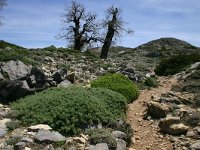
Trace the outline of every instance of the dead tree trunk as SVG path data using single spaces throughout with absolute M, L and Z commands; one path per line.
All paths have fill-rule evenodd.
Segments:
M 109 49 L 111 45 L 113 37 L 114 37 L 115 31 L 115 25 L 117 21 L 117 16 L 118 10 L 116 7 L 115 9 L 112 13 L 113 17 L 112 15 L 112 20 L 108 23 L 108 27 L 106 37 L 104 41 L 104 43 L 102 47 L 100 58 L 105 59 L 107 58 Z

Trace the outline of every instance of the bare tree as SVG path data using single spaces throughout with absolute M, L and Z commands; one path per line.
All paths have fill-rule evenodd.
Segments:
M 0 0 L 0 11 L 2 11 L 4 6 L 8 5 L 6 4 L 6 0 Z M 2 21 L 1 20 L 2 16 L 0 16 L 0 27 L 2 25 Z
M 58 37 L 62 39 L 67 40 L 74 45 L 74 49 L 79 50 L 86 44 L 88 44 L 92 42 L 96 42 L 98 38 L 98 24 L 96 21 L 96 14 L 95 14 L 91 12 L 87 12 L 84 6 L 81 4 L 75 1 L 72 1 L 72 3 L 70 7 L 66 9 L 65 10 L 64 14 L 60 17 L 62 18 L 61 20 L 63 24 L 63 26 L 62 30 L 63 30 L 62 34 L 59 34 Z
M 107 10 L 107 16 L 105 20 L 103 20 L 103 27 L 107 27 L 107 31 L 106 34 L 101 51 L 101 53 L 100 58 L 105 59 L 107 58 L 109 49 L 113 41 L 114 40 L 120 37 L 121 37 L 121 33 L 125 32 L 128 33 L 132 33 L 133 31 L 129 29 L 126 29 L 123 27 L 125 23 L 122 19 L 121 16 L 121 10 L 118 8 L 113 6 L 108 9 Z

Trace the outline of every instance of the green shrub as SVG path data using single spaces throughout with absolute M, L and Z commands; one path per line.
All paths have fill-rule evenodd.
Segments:
M 188 67 L 193 63 L 200 61 L 200 55 L 198 54 L 191 54 L 189 55 L 179 55 L 173 56 L 169 58 L 161 60 L 161 61 L 157 67 L 156 66 L 155 73 L 158 75 L 162 76 L 173 75 L 181 71 L 182 71 Z
M 158 87 L 158 83 L 156 79 L 156 78 L 149 77 L 147 78 L 146 79 L 144 83 L 146 86 L 153 87 Z
M 6 140 L 6 144 L 9 145 L 14 145 L 18 143 L 18 141 L 19 143 L 22 138 L 21 136 L 13 136 L 11 137 L 10 138 Z
M 126 100 L 122 95 L 116 92 L 106 89 L 99 88 L 93 89 L 86 89 L 79 87 L 71 87 L 69 88 L 51 88 L 45 91 L 38 93 L 34 95 L 28 96 L 15 102 L 11 106 L 12 110 L 13 110 L 11 115 L 15 118 L 22 121 L 22 125 L 32 125 L 41 124 L 41 123 L 50 125 L 54 129 L 66 135 L 72 135 L 80 133 L 84 128 L 85 130 L 88 126 L 95 125 L 101 123 L 105 126 L 113 122 L 119 118 L 125 118 Z
M 94 145 L 98 144 L 99 143 L 107 143 L 110 150 L 116 150 L 117 144 L 116 139 L 112 136 L 111 132 L 107 129 L 93 129 L 95 130 L 91 130 L 87 131 L 88 136 L 89 134 L 90 139 L 90 143 Z
M 126 97 L 128 103 L 132 102 L 133 100 L 137 99 L 138 95 L 139 95 L 139 91 L 137 87 L 133 82 L 123 75 L 119 74 L 107 74 L 93 81 L 92 80 L 91 87 L 100 87 L 107 88 L 114 91 L 121 93 L 122 95 Z
M 11 121 L 6 123 L 6 125 L 9 131 L 11 131 L 20 127 L 21 122 L 17 120 L 12 121 L 14 120 Z

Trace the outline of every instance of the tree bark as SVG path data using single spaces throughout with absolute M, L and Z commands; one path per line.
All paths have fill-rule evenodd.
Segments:
M 108 51 L 111 45 L 113 36 L 114 36 L 114 30 L 108 29 L 108 30 L 103 46 L 101 52 L 100 58 L 105 59 L 107 59 L 108 53 Z
M 117 17 L 118 9 L 116 8 L 112 13 L 113 17 L 112 15 L 112 20 L 108 23 L 108 27 L 106 37 L 104 41 L 104 43 L 102 47 L 100 58 L 105 59 L 107 59 L 109 49 L 111 45 L 113 37 L 114 37 L 115 31 L 115 25 L 117 21 Z

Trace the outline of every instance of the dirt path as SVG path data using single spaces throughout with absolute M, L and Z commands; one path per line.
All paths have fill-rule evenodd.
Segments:
M 141 92 L 139 98 L 134 102 L 130 104 L 129 103 L 128 116 L 128 120 L 134 130 L 135 130 L 134 135 L 134 139 L 136 140 L 133 140 L 134 144 L 132 144 L 129 150 L 173 150 L 172 144 L 167 137 L 166 137 L 159 133 L 158 124 L 158 122 L 152 122 L 147 120 L 143 120 L 143 114 L 145 113 L 146 107 L 145 103 L 149 101 L 150 100 L 152 95 L 156 96 L 156 95 L 160 96 L 163 93 L 167 92 L 171 90 L 172 85 L 174 85 L 177 83 L 177 79 L 173 77 L 174 78 L 163 78 L 163 77 L 158 79 L 161 81 L 161 86 L 157 87 L 159 88 L 154 88 L 150 90 L 145 90 Z

